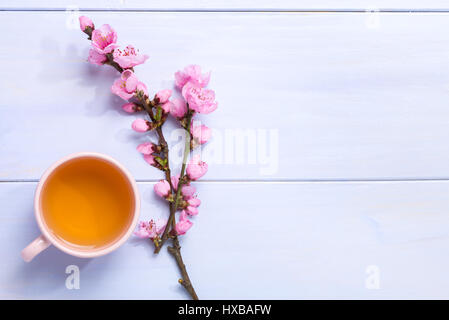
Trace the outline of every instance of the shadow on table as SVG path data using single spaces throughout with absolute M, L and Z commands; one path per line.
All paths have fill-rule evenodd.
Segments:
M 110 264 L 110 260 L 114 253 L 97 258 L 97 267 L 92 268 L 92 271 L 95 275 L 90 274 L 83 276 L 83 270 L 91 263 L 93 259 L 78 258 L 67 254 L 61 251 L 54 246 L 50 246 L 34 258 L 30 263 L 23 262 L 20 256 L 20 252 L 17 252 L 16 262 L 14 263 L 15 267 L 8 283 L 8 287 L 9 294 L 19 298 L 43 299 L 48 298 L 57 299 L 62 298 L 62 294 L 67 297 L 69 291 L 73 292 L 77 296 L 81 296 L 83 290 L 70 290 L 66 286 L 66 281 L 69 276 L 74 274 L 73 270 L 68 266 L 75 266 L 79 268 L 80 274 L 80 279 L 96 279 L 96 281 L 101 281 L 102 272 L 97 272 L 103 268 L 98 268 L 99 264 L 106 266 Z M 25 234 L 39 234 L 36 222 L 31 217 L 25 228 L 30 232 Z M 21 236 L 17 242 L 25 246 L 24 242 L 31 239 L 23 239 L 23 233 L 17 233 L 18 237 Z
M 75 82 L 86 90 L 81 95 L 93 98 L 84 104 L 87 116 L 100 116 L 109 111 L 117 112 L 127 114 L 120 108 L 124 101 L 111 93 L 111 87 L 113 83 L 120 75 L 116 70 L 108 66 L 97 66 L 87 62 L 90 46 L 90 41 L 82 42 L 79 45 L 72 43 L 64 47 L 57 43 L 50 37 L 42 39 L 41 43 L 40 62 L 42 70 L 39 74 L 39 79 L 47 83 L 60 85 L 65 82 Z M 94 93 L 91 92 L 93 87 Z

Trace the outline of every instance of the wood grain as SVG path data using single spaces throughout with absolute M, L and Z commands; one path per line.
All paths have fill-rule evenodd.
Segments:
M 449 260 L 444 253 L 449 243 L 449 217 L 448 182 L 381 182 L 375 183 L 197 183 L 199 194 L 203 202 L 188 236 L 181 240 L 184 256 L 200 298 L 206 299 L 248 299 L 371 298 L 375 299 L 448 298 L 449 280 L 445 275 L 449 265 Z M 35 183 L 1 183 L 0 188 L 0 232 L 2 269 L 0 273 L 0 298 L 115 299 L 186 299 L 185 293 L 176 282 L 178 276 L 176 266 L 165 250 L 157 257 L 153 256 L 150 244 L 134 238 L 114 253 L 96 259 L 86 260 L 75 258 L 50 248 L 28 264 L 22 263 L 19 251 L 39 234 L 31 209 Z M 142 218 L 148 219 L 166 214 L 165 204 L 154 196 L 151 183 L 139 183 L 142 196 Z M 68 290 L 65 286 L 65 267 L 73 264 L 79 266 L 81 274 L 80 290 Z M 376 266 L 379 271 L 379 289 L 368 289 L 365 284 L 369 276 L 366 271 L 369 266 Z M 284 199 L 294 199 L 293 203 Z
M 190 63 L 200 63 L 213 74 L 210 86 L 216 90 L 220 108 L 214 113 L 200 119 L 215 130 L 214 139 L 205 147 L 206 159 L 210 164 L 209 180 L 280 180 L 437 179 L 449 177 L 448 127 L 449 75 L 449 33 L 439 32 L 449 25 L 449 14 L 380 14 L 379 26 L 371 30 L 364 14 L 243 13 L 91 13 L 96 24 L 109 23 L 118 30 L 120 44 L 133 44 L 151 56 L 146 64 L 137 68 L 137 75 L 148 84 L 151 93 L 172 85 L 173 72 Z M 3 51 L 0 58 L 3 64 L 0 88 L 3 94 L 0 99 L 0 180 L 37 179 L 52 162 L 64 155 L 78 151 L 96 151 L 110 154 L 128 167 L 137 179 L 159 179 L 160 173 L 149 167 L 135 151 L 136 144 L 149 138 L 132 132 L 130 125 L 134 118 L 120 111 L 121 100 L 110 93 L 110 85 L 117 76 L 114 70 L 89 65 L 86 61 L 89 45 L 75 24 L 74 30 L 66 27 L 69 15 L 61 12 L 17 12 L 13 14 L 2 12 L 0 16 Z M 224 158 L 230 154 L 226 142 L 231 142 L 231 149 L 238 153 L 238 147 L 225 135 L 238 129 L 247 129 L 250 136 L 256 137 L 247 149 L 260 152 L 253 159 L 244 152 L 242 157 Z M 257 133 L 274 131 L 275 145 Z M 168 138 L 173 144 L 180 143 L 177 135 Z M 268 165 L 266 149 L 272 156 Z
M 352 0 L 342 1 L 248 1 L 77 1 L 77 8 L 88 10 L 97 25 L 109 22 L 118 32 L 121 45 L 133 44 L 151 57 L 145 65 L 137 68 L 137 75 L 148 84 L 152 93 L 172 85 L 173 73 L 189 63 L 199 63 L 212 72 L 211 87 L 216 90 L 220 109 L 201 120 L 215 130 L 213 139 L 203 150 L 210 169 L 204 180 L 196 185 L 203 203 L 189 235 L 182 240 L 185 259 L 200 298 L 259 299 L 365 298 L 384 299 L 448 298 L 449 281 L 446 275 L 449 263 L 444 253 L 448 246 L 449 224 L 449 153 L 446 145 L 449 138 L 449 46 L 448 13 L 406 13 L 406 11 L 447 11 L 447 1 L 372 1 L 368 9 L 397 10 L 401 13 L 342 13 L 337 11 L 363 11 L 367 8 Z M 0 299 L 55 299 L 186 299 L 185 293 L 176 282 L 178 276 L 174 263 L 166 252 L 155 258 L 148 244 L 133 238 L 112 255 L 90 260 L 77 259 L 51 248 L 27 265 L 20 258 L 19 251 L 40 234 L 31 209 L 36 181 L 50 164 L 66 154 L 79 151 L 94 151 L 109 154 L 124 164 L 140 182 L 143 220 L 167 214 L 165 204 L 154 196 L 151 182 L 161 178 L 160 172 L 148 166 L 134 148 L 149 137 L 131 132 L 130 125 L 134 118 L 119 110 L 122 102 L 110 93 L 110 85 L 117 75 L 113 70 L 89 65 L 86 60 L 89 44 L 77 26 L 77 12 L 65 12 L 68 1 L 6 1 L 0 3 L 0 24 L 2 76 L 0 86 Z M 81 270 L 81 290 L 67 290 L 65 267 L 76 264 Z M 252 139 L 243 141 L 243 150 L 255 151 L 255 158 L 240 154 L 226 134 L 248 133 Z M 366 283 L 372 266 L 379 271 L 379 289 L 368 289 Z M 168 137 L 172 147 L 179 143 L 179 136 Z M 262 136 L 271 132 L 275 137 L 273 144 Z M 293 11 L 330 10 L 335 13 Z M 267 165 L 267 149 L 273 155 Z M 232 152 L 236 158 L 224 159 Z M 170 121 L 167 132 L 175 126 Z
M 63 10 L 77 8 L 84 10 L 176 10 L 205 11 L 216 10 L 221 11 L 231 10 L 254 11 L 274 11 L 279 10 L 283 11 L 308 10 L 328 10 L 332 11 L 349 10 L 365 11 L 374 9 L 379 10 L 398 10 L 402 11 L 415 10 L 448 10 L 448 5 L 447 1 L 439 0 L 429 0 L 425 1 L 419 0 L 395 0 L 391 1 L 383 0 L 372 0 L 367 3 L 354 0 L 342 0 L 338 1 L 326 0 L 312 1 L 314 0 L 303 0 L 299 1 L 291 0 L 280 0 L 276 1 L 268 0 L 253 1 L 247 0 L 209 0 L 205 1 L 181 0 L 166 1 L 160 0 L 154 0 L 150 1 L 144 0 L 82 0 L 72 1 L 42 0 L 38 3 L 29 1 L 19 0 L 4 0 L 0 5 L 1 9 L 42 10 Z

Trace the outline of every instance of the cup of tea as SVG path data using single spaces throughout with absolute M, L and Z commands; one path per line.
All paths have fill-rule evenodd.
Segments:
M 140 207 L 140 201 L 138 189 L 135 181 L 125 167 L 111 157 L 103 154 L 87 152 L 83 152 L 67 156 L 58 161 L 45 171 L 39 182 L 35 194 L 34 203 L 35 217 L 42 234 L 25 248 L 21 254 L 23 259 L 27 262 L 31 261 L 36 255 L 52 245 L 65 252 L 76 257 L 89 258 L 100 256 L 109 253 L 117 248 L 127 240 L 136 226 L 139 217 Z

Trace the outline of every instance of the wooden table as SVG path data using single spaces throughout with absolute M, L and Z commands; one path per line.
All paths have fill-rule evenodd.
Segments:
M 219 109 L 201 120 L 214 129 L 214 138 L 204 149 L 210 170 L 197 186 L 202 204 L 192 230 L 181 240 L 185 259 L 200 298 L 262 299 L 359 298 L 448 298 L 449 242 L 449 7 L 447 1 L 372 1 L 368 8 L 355 1 L 272 1 L 201 1 L 75 1 L 43 1 L 35 2 L 4 0 L 0 5 L 1 70 L 0 95 L 0 298 L 5 299 L 184 299 L 188 297 L 177 282 L 178 270 L 166 251 L 154 257 L 150 243 L 133 238 L 116 252 L 98 259 L 82 260 L 50 248 L 27 265 L 20 259 L 19 251 L 40 234 L 33 216 L 33 194 L 39 177 L 50 164 L 62 156 L 79 151 L 94 151 L 109 154 L 125 165 L 137 179 L 142 196 L 142 219 L 167 215 L 165 204 L 153 195 L 152 185 L 162 177 L 159 171 L 147 165 L 135 149 L 137 144 L 149 138 L 129 129 L 134 117 L 120 111 L 121 100 L 110 93 L 110 87 L 117 74 L 112 68 L 92 66 L 87 61 L 89 45 L 78 26 L 77 15 L 89 15 L 97 26 L 109 22 L 117 32 L 120 45 L 132 44 L 151 56 L 147 63 L 135 69 L 138 75 L 149 86 L 150 94 L 172 85 L 174 71 L 194 62 L 213 72 L 210 87 L 216 90 Z M 74 264 L 80 268 L 80 290 L 66 288 L 66 267 Z M 168 137 L 170 144 L 180 144 L 176 133 Z

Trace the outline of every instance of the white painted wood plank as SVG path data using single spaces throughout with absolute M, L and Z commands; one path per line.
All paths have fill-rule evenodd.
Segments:
M 449 26 L 449 14 L 380 14 L 377 27 L 363 14 L 205 13 L 91 13 L 96 24 L 110 23 L 117 29 L 121 45 L 131 43 L 151 56 L 146 64 L 137 68 L 138 76 L 148 84 L 151 92 L 171 85 L 174 72 L 190 63 L 200 63 L 213 74 L 210 86 L 216 90 L 220 106 L 216 112 L 201 119 L 216 130 L 214 139 L 204 150 L 210 153 L 215 149 L 217 158 L 205 157 L 210 163 L 209 179 L 393 179 L 436 178 L 449 177 L 449 151 L 446 146 L 449 136 L 449 33 L 439 32 Z M 50 164 L 61 156 L 78 151 L 90 150 L 109 154 L 125 164 L 137 179 L 159 179 L 160 173 L 149 167 L 135 151 L 136 144 L 148 138 L 132 132 L 130 125 L 134 117 L 119 111 L 122 102 L 110 93 L 110 86 L 117 74 L 109 68 L 89 65 L 86 61 L 89 44 L 76 25 L 73 29 L 67 28 L 68 16 L 64 13 L 23 12 L 9 13 L 2 12 L 0 18 L 2 76 L 0 82 L 0 179 L 37 179 Z M 263 154 L 267 147 L 271 154 L 271 172 L 263 171 L 265 158 L 256 154 L 256 159 L 226 161 L 223 154 L 227 155 L 225 133 L 240 128 L 248 129 L 255 135 L 259 129 L 277 132 L 278 149 L 262 138 L 251 145 Z M 178 142 L 177 136 L 169 137 L 172 144 Z
M 0 8 L 13 9 L 65 9 L 69 8 L 115 10 L 215 10 L 363 10 L 361 11 L 374 9 L 385 10 L 399 10 L 416 9 L 420 10 L 439 9 L 448 9 L 448 5 L 447 1 L 439 0 L 395 0 L 391 1 L 383 0 L 372 0 L 368 2 L 352 0 L 342 0 L 338 1 L 326 0 L 315 1 L 311 0 L 303 0 L 299 1 L 291 0 L 281 0 L 277 1 L 269 0 L 252 1 L 246 0 L 205 0 L 201 1 L 185 0 L 175 0 L 171 1 L 155 0 L 98 0 L 90 1 L 84 0 L 72 1 L 42 0 L 37 3 L 35 1 L 13 0 L 5 0 L 0 4 Z
M 324 298 L 387 299 L 448 298 L 449 279 L 446 275 L 449 265 L 449 259 L 445 253 L 449 244 L 449 198 L 449 182 L 389 182 L 381 183 L 207 183 L 196 184 L 203 202 L 193 227 L 182 241 L 185 258 L 200 297 L 204 299 L 301 299 Z M 166 299 L 183 299 L 187 297 L 176 282 L 178 275 L 173 262 L 164 250 L 159 257 L 153 256 L 150 245 L 136 239 L 129 240 L 122 248 L 107 256 L 90 260 L 77 259 L 51 248 L 28 264 L 21 261 L 19 251 L 39 234 L 32 212 L 32 202 L 35 183 L 1 183 L 0 188 L 0 262 L 0 299 L 101 299 L 105 298 Z M 153 195 L 151 183 L 140 183 L 143 198 L 142 218 L 157 217 L 166 213 L 165 205 Z M 65 285 L 65 268 L 73 263 L 81 268 L 81 290 L 66 290 Z M 375 265 L 379 271 L 379 289 L 369 289 L 364 285 L 368 277 L 366 268 Z

